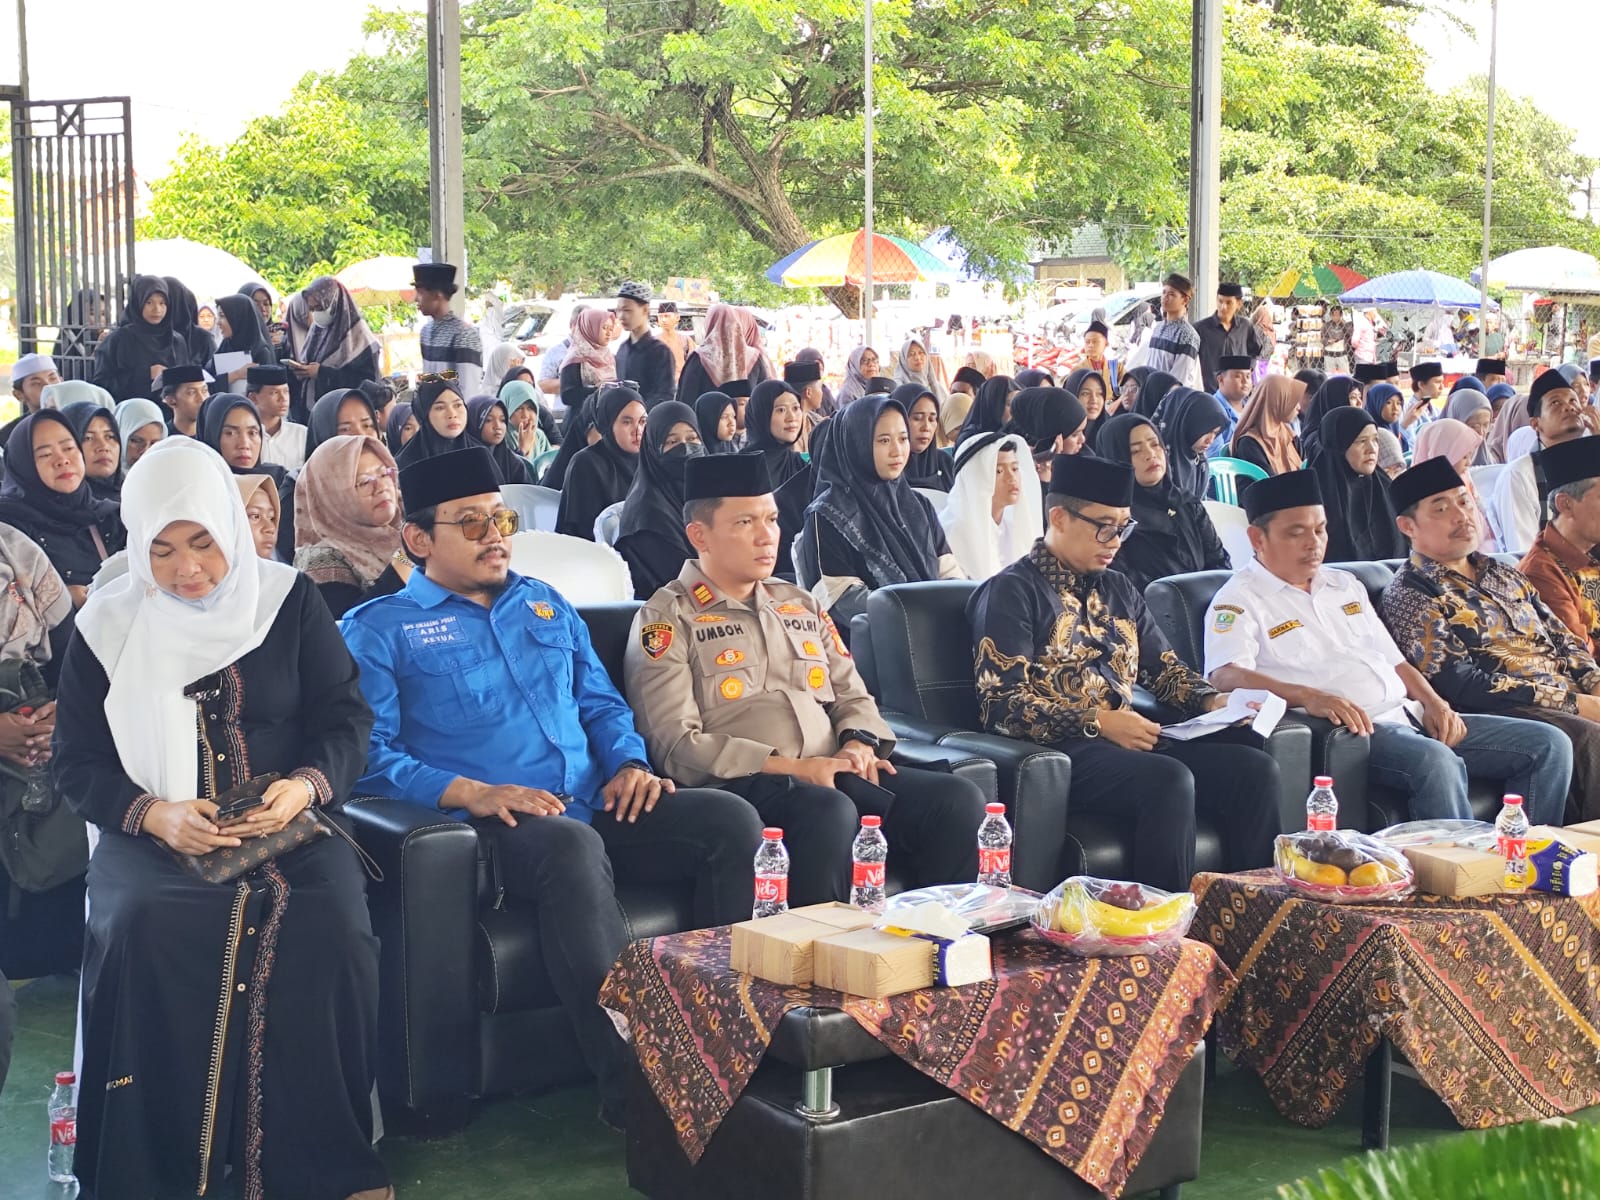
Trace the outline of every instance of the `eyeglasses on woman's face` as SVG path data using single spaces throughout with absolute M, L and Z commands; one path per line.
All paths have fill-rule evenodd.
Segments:
M 390 467 L 386 467 L 375 472 L 357 477 L 355 481 L 355 490 L 362 494 L 372 494 L 377 484 L 384 480 L 391 480 L 397 477 L 397 469 Z
M 520 525 L 520 518 L 514 510 L 500 509 L 489 515 L 472 513 L 453 521 L 436 521 L 435 525 L 449 525 L 458 527 L 466 541 L 477 542 L 483 540 L 492 524 L 501 537 L 508 538 L 517 532 Z

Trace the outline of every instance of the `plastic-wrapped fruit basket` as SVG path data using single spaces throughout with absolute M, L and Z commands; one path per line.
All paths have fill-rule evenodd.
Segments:
M 1305 895 L 1325 902 L 1344 903 L 1397 899 L 1410 895 L 1414 887 L 1414 873 L 1403 852 L 1369 835 L 1350 830 L 1305 831 L 1277 836 L 1275 847 L 1276 868 L 1284 884 Z
M 1188 892 L 1171 893 L 1141 884 L 1076 875 L 1064 881 L 1042 898 L 1033 912 L 1032 926 L 1048 940 L 1082 956 L 1124 956 L 1149 952 L 1179 943 L 1187 933 L 1196 911 L 1195 898 Z

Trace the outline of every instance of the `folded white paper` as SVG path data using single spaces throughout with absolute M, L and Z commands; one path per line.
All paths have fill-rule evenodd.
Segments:
M 248 351 L 233 352 L 219 353 L 214 356 L 214 363 L 218 377 L 223 378 L 242 367 L 248 367 L 254 361 Z M 229 384 L 229 391 L 238 394 L 245 394 L 248 379 L 242 378 Z
M 1161 736 L 1176 741 L 1194 740 L 1232 725 L 1248 722 L 1253 732 L 1264 739 L 1270 736 L 1286 712 L 1287 704 L 1282 698 L 1266 690 L 1240 689 L 1231 692 L 1226 705 L 1177 724 L 1162 727 Z

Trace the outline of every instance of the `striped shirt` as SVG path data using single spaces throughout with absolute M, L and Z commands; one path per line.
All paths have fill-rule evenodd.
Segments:
M 477 329 L 459 317 L 452 314 L 431 320 L 421 331 L 420 342 L 423 371 L 429 373 L 455 372 L 460 393 L 465 400 L 483 392 L 483 359 L 481 338 Z
M 1162 320 L 1152 329 L 1148 339 L 1143 364 L 1153 370 L 1170 374 L 1187 387 L 1201 387 L 1200 350 L 1200 338 L 1193 325 L 1186 319 Z

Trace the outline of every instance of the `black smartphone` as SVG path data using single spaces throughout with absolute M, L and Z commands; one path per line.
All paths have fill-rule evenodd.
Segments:
M 262 794 L 251 796 L 243 796 L 231 801 L 226 807 L 219 807 L 215 823 L 221 827 L 238 821 L 251 811 L 264 805 L 266 800 Z

